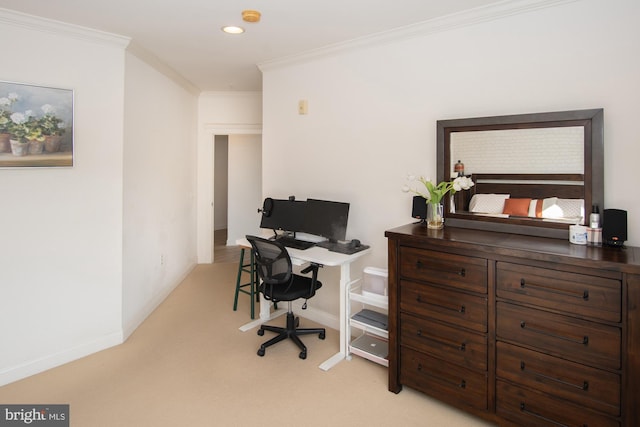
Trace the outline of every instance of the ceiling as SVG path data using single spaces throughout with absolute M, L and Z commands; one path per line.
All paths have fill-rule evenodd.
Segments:
M 316 49 L 399 28 L 494 3 L 503 3 L 508 0 L 243 0 L 7 0 L 0 0 L 0 7 L 16 11 L 130 37 L 134 45 L 153 55 L 201 91 L 258 91 L 262 89 L 261 74 L 256 64 L 293 56 Z M 246 8 L 261 11 L 262 17 L 260 23 L 244 23 L 240 13 Z M 246 31 L 241 35 L 227 35 L 220 30 L 225 25 L 242 25 Z

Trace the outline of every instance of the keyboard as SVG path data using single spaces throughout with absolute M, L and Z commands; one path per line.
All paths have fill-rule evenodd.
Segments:
M 304 250 L 316 245 L 314 242 L 300 240 L 290 236 L 278 236 L 276 239 L 278 242 L 287 247 L 295 249 Z

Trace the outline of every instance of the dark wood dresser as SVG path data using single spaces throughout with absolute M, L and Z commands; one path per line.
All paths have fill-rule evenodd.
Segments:
M 535 426 L 640 426 L 640 247 L 615 248 L 574 245 L 562 240 L 449 227 L 439 230 L 429 230 L 423 225 L 411 224 L 387 231 L 389 271 L 389 390 L 398 394 L 405 385 L 500 425 Z

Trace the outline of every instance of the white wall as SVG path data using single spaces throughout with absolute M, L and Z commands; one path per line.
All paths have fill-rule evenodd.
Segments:
M 228 244 L 235 245 L 236 240 L 244 237 L 248 234 L 260 234 L 259 224 L 261 217 L 257 211 L 262 205 L 261 152 L 262 154 L 261 135 L 229 135 L 229 184 L 228 191 L 229 197 L 228 210 Z
M 639 2 L 635 0 L 583 0 L 488 20 L 471 25 L 458 26 L 453 18 L 443 20 L 450 30 L 429 28 L 423 33 L 376 44 L 361 43 L 361 47 L 333 49 L 325 54 L 263 65 L 263 193 L 268 194 L 295 194 L 301 198 L 312 196 L 352 202 L 347 238 L 357 238 L 373 246 L 373 252 L 362 264 L 383 267 L 387 264 L 385 230 L 410 222 L 411 196 L 400 191 L 407 173 L 411 172 L 436 178 L 436 120 L 443 119 L 579 109 L 603 107 L 605 112 L 605 207 L 629 210 L 629 245 L 640 245 L 640 227 L 636 226 L 640 211 L 640 199 L 631 196 L 630 175 L 640 154 L 636 121 L 640 114 L 640 54 Z M 300 99 L 308 100 L 308 115 L 297 115 L 297 104 Z M 474 21 L 472 13 L 455 19 Z M 283 157 L 288 159 L 288 168 L 281 167 Z M 322 301 L 328 311 L 336 309 Z M 323 288 L 322 293 L 333 292 Z
M 214 209 L 213 166 L 213 147 L 215 135 L 259 135 L 262 131 L 262 95 L 257 92 L 205 92 L 200 95 L 198 103 L 198 147 L 197 151 L 198 165 L 197 204 L 197 244 L 198 263 L 211 263 L 213 259 L 213 233 L 214 229 L 213 216 Z M 246 174 L 255 173 L 251 169 L 245 169 Z M 229 199 L 235 196 L 230 193 Z
M 228 145 L 229 139 L 228 135 L 216 135 L 214 138 L 214 218 L 214 231 L 228 228 L 228 186 L 229 154 Z
M 123 263 L 123 325 L 126 338 L 181 281 L 196 263 L 196 152 L 197 130 L 197 96 L 131 53 L 126 54 L 125 92 L 123 212 L 124 220 Z
M 2 10 L 0 28 L 0 40 L 10 40 L 4 51 L 13 60 L 2 62 L 2 80 L 74 89 L 74 164 L 73 168 L 2 169 L 0 223 L 5 224 L 0 241 L 0 264 L 2 297 L 0 301 L 0 336 L 4 337 L 0 357 L 0 384 L 10 382 L 122 342 L 183 278 L 196 263 L 196 178 L 197 96 L 188 85 L 168 77 L 132 54 L 124 54 L 129 39 Z
M 74 89 L 74 166 L 67 168 L 25 168 L 0 170 L 0 223 L 2 227 L 0 242 L 0 334 L 2 341 L 0 356 L 0 385 L 121 342 L 122 338 L 122 204 L 124 72 L 124 52 L 128 39 L 61 26 L 51 22 L 37 23 L 1 10 L 0 38 L 3 42 L 0 75 L 2 80 Z

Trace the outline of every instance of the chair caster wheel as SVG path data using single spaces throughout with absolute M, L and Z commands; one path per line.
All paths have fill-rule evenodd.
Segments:
M 323 332 L 321 333 L 319 333 L 319 339 L 324 340 L 325 338 L 325 333 Z
M 295 326 L 296 328 L 299 327 L 300 322 L 300 318 L 299 317 L 295 319 Z
M 258 356 L 263 357 L 265 354 L 265 350 L 261 348 L 257 351 Z
M 257 332 L 257 333 L 259 336 L 263 336 L 264 335 L 264 331 L 263 329 L 259 329 Z
M 306 360 L 307 355 L 306 351 L 304 351 L 299 354 L 299 358 L 304 360 L 305 358 Z

